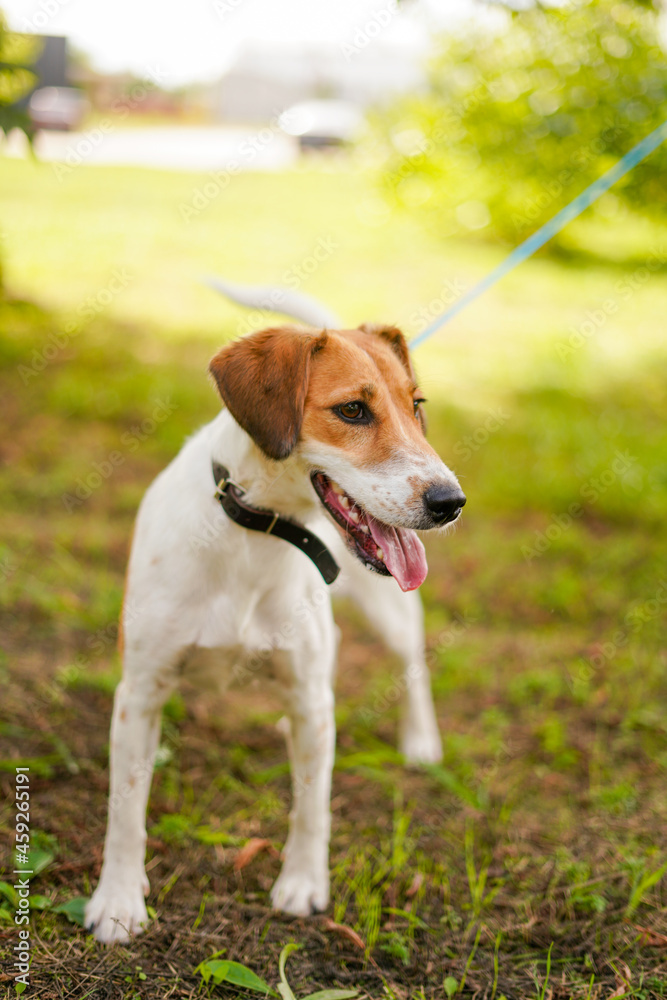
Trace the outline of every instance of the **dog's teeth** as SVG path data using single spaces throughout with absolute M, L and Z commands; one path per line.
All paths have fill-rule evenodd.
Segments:
M 376 557 L 381 561 L 385 560 L 384 559 L 384 554 L 382 549 L 378 547 L 376 550 Z
M 359 515 L 357 511 L 353 510 L 350 511 L 350 516 L 351 520 L 355 523 L 359 523 Z
M 333 490 L 337 495 L 341 496 L 345 493 L 344 492 L 340 486 L 334 481 L 331 481 L 331 486 Z
M 340 501 L 343 508 L 348 509 L 350 508 L 350 502 L 346 495 L 342 495 L 341 497 L 341 501 Z
M 369 529 L 367 525 L 361 525 L 361 531 L 365 533 L 365 534 L 369 534 Z

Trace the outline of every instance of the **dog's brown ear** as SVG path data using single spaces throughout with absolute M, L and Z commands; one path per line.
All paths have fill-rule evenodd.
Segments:
M 296 445 L 302 424 L 311 359 L 326 343 L 327 333 L 310 333 L 286 326 L 266 329 L 244 337 L 223 348 L 211 361 L 209 369 L 216 382 L 219 393 L 234 418 L 268 457 L 277 460 L 286 458 Z
M 414 379 L 415 375 L 410 356 L 407 343 L 403 334 L 397 327 L 389 325 L 365 323 L 358 328 L 367 333 L 378 336 L 388 344 L 397 356 L 410 376 Z

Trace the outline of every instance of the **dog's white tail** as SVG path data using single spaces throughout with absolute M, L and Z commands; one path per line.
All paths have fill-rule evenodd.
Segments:
M 315 299 L 307 295 L 280 287 L 253 285 L 240 285 L 215 277 L 205 278 L 206 284 L 238 304 L 253 308 L 268 310 L 279 313 L 301 321 L 313 327 L 340 328 L 342 324 L 338 317 Z

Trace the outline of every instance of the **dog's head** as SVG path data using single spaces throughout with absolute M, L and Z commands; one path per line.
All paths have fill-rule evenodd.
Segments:
M 456 478 L 426 441 L 423 403 L 403 334 L 394 327 L 364 325 L 354 330 L 311 332 L 289 327 L 269 328 L 243 338 L 222 349 L 211 361 L 210 369 L 229 412 L 267 457 L 278 461 L 294 455 L 304 463 L 318 497 L 344 535 L 349 547 L 366 566 L 385 575 L 393 575 L 403 590 L 416 589 L 428 572 L 423 547 L 413 529 L 430 529 L 456 521 L 466 500 Z

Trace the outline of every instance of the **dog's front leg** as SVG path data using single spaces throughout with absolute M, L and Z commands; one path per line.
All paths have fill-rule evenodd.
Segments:
M 271 892 L 273 907 L 295 915 L 306 915 L 326 909 L 329 898 L 329 859 L 331 774 L 333 766 L 335 743 L 334 699 L 332 687 L 335 640 L 330 629 L 330 638 L 316 651 L 303 650 L 294 660 L 294 683 L 284 687 L 288 710 L 288 724 L 287 741 L 292 770 L 292 791 L 293 797 L 288 838 L 285 846 L 283 868 Z
M 111 728 L 110 751 L 110 793 L 107 831 L 104 850 L 104 858 L 99 884 L 86 908 L 85 924 L 101 942 L 108 943 L 127 940 L 130 935 L 140 933 L 148 918 L 144 898 L 149 888 L 144 868 L 146 835 L 145 828 L 145 814 L 160 730 L 160 712 L 167 693 L 166 686 L 157 692 L 152 684 L 140 684 L 125 677 L 116 690 Z

